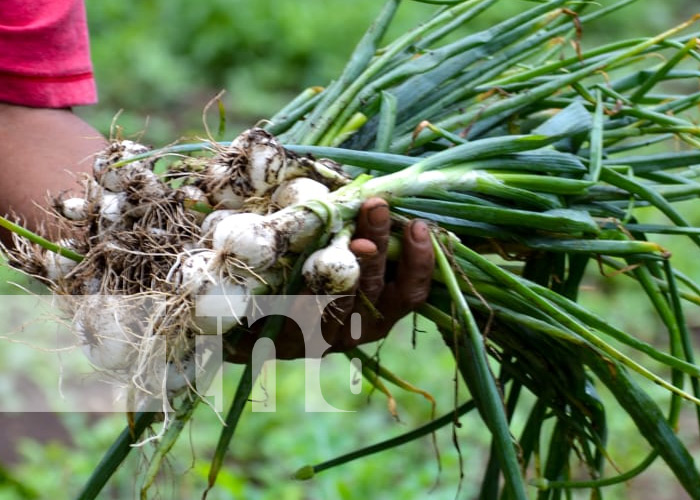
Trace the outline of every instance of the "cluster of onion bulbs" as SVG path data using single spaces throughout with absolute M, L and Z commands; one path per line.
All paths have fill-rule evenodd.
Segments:
M 44 280 L 57 294 L 90 297 L 72 308 L 72 324 L 91 363 L 100 370 L 133 374 L 133 367 L 145 367 L 153 354 L 154 337 L 165 338 L 169 373 L 166 381 L 169 398 L 190 384 L 195 336 L 230 329 L 240 321 L 233 314 L 224 321 L 193 312 L 196 298 L 207 295 L 249 297 L 261 292 L 274 293 L 295 256 L 316 244 L 321 233 L 328 232 L 327 223 L 311 205 L 326 203 L 330 194 L 350 181 L 336 162 L 298 155 L 284 148 L 274 136 L 256 127 L 240 134 L 229 145 L 213 145 L 207 155 L 171 157 L 130 140 L 114 140 L 94 158 L 92 174 L 83 179 L 81 194 L 63 193 L 53 199 L 60 246 L 84 256 L 78 261 L 18 239 L 14 249 L 9 251 L 12 264 Z M 304 263 L 303 274 L 310 288 L 316 293 L 337 294 L 351 289 L 359 277 L 359 265 L 348 247 L 351 228 L 340 225 L 326 247 L 312 253 Z M 164 299 L 165 306 L 143 314 L 143 305 L 129 306 L 133 297 Z

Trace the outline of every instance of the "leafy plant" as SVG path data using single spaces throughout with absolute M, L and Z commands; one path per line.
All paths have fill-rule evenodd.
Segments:
M 300 469 L 296 477 L 305 480 L 324 470 L 412 440 L 454 422 L 459 415 L 476 409 L 492 440 L 491 453 L 481 486 L 481 498 L 528 498 L 528 489 L 535 488 L 538 499 L 554 499 L 578 489 L 588 489 L 598 498 L 608 486 L 641 474 L 658 456 L 663 459 L 691 498 L 700 498 L 700 475 L 684 442 L 675 434 L 683 399 L 700 406 L 700 387 L 684 307 L 700 305 L 700 285 L 673 268 L 671 252 L 653 240 L 656 234 L 683 236 L 700 247 L 700 232 L 673 206 L 678 202 L 698 198 L 698 131 L 693 115 L 700 92 L 687 90 L 686 82 L 697 80 L 698 39 L 684 33 L 696 18 L 654 37 L 618 41 L 594 48 L 581 49 L 582 26 L 633 1 L 626 0 L 595 10 L 587 2 L 544 1 L 487 29 L 453 39 L 447 36 L 496 4 L 495 0 L 446 1 L 425 23 L 380 46 L 400 1 L 390 0 L 360 42 L 341 75 L 325 89 L 309 88 L 265 124 L 293 152 L 335 159 L 356 177 L 354 182 L 331 195 L 342 217 L 352 218 L 357 201 L 380 193 L 390 202 L 398 227 L 406 218 L 421 217 L 434 223 L 432 237 L 438 265 L 429 302 L 418 312 L 435 323 L 473 399 L 459 404 L 455 411 L 403 436 L 337 459 Z M 664 349 L 639 339 L 576 303 L 586 269 L 596 264 L 606 272 L 625 274 L 645 295 L 668 334 Z M 608 414 L 614 410 L 597 395 L 601 387 L 607 388 L 653 450 L 634 469 L 607 476 Z M 214 486 L 257 375 L 249 362 L 244 369 L 208 472 L 209 488 Z M 129 451 L 129 445 L 151 422 L 152 414 L 139 414 L 95 471 L 81 498 L 94 498 Z M 142 492 L 145 496 L 160 463 L 200 400 L 184 398 L 174 419 L 159 442 Z M 211 143 L 178 145 L 134 158 L 207 151 Z M 672 402 L 666 415 L 649 394 L 657 385 L 670 393 Z M 637 220 L 638 208 L 652 207 L 666 219 L 658 225 Z M 405 385 L 380 366 L 364 374 L 380 387 L 381 380 Z M 523 431 L 515 437 L 510 423 L 516 411 L 528 411 Z M 262 335 L 274 337 L 281 324 L 269 320 Z M 651 370 L 659 365 L 672 372 L 668 381 Z M 292 276 L 284 292 L 293 293 L 298 283 Z M 525 403 L 525 392 L 535 396 L 534 404 Z M 582 468 L 589 478 L 579 479 Z

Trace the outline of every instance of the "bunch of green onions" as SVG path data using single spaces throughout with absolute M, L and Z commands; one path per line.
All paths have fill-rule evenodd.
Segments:
M 463 35 L 471 20 L 496 4 L 496 0 L 438 1 L 437 12 L 418 27 L 384 46 L 381 41 L 401 1 L 389 0 L 358 45 L 340 77 L 326 88 L 313 87 L 304 91 L 264 125 L 293 153 L 335 160 L 355 180 L 331 193 L 311 216 L 322 218 L 327 232 L 353 218 L 362 200 L 377 195 L 389 201 L 396 223 L 416 216 L 430 221 L 437 266 L 430 299 L 418 312 L 437 325 L 473 398 L 451 413 L 401 437 L 301 470 L 296 475 L 303 480 L 331 467 L 405 443 L 454 422 L 454 417 L 476 408 L 493 440 L 480 497 L 524 499 L 536 488 L 538 499 L 560 498 L 560 494 L 585 487 L 600 496 L 605 487 L 639 475 L 660 455 L 691 498 L 700 498 L 700 474 L 686 446 L 676 435 L 681 406 L 686 400 L 700 408 L 700 366 L 695 364 L 684 307 L 700 305 L 700 284 L 673 268 L 671 251 L 652 241 L 657 234 L 684 236 L 700 247 L 700 233 L 674 205 L 700 196 L 700 128 L 692 122 L 700 91 L 676 91 L 700 76 L 698 38 L 684 33 L 694 19 L 654 37 L 625 40 L 582 51 L 578 40 L 589 22 L 635 1 L 625 0 L 595 10 L 588 2 L 546 1 L 483 31 Z M 605 270 L 625 274 L 645 293 L 668 334 L 668 352 L 640 340 L 577 304 L 577 295 L 586 270 L 596 264 Z M 635 468 L 606 478 L 607 411 L 594 388 L 607 387 L 653 449 Z M 145 412 L 117 439 L 80 496 L 93 499 L 153 419 Z M 247 364 L 228 415 L 210 468 L 209 487 L 214 485 L 257 374 Z M 198 398 L 186 398 L 157 446 L 142 490 L 145 497 L 163 459 L 197 406 Z M 537 397 L 521 435 L 513 435 L 509 423 L 525 390 Z M 174 146 L 134 156 L 134 160 L 206 152 L 214 145 L 210 142 Z M 524 477 L 551 418 L 556 422 L 549 438 L 549 453 L 537 477 Z M 637 220 L 638 207 L 654 207 L 668 222 L 648 225 Z M 671 406 L 665 414 L 647 391 L 659 385 L 671 393 Z M 383 367 L 364 373 L 379 387 L 384 380 L 406 386 Z M 571 462 L 577 458 L 585 463 L 590 479 L 573 480 Z M 299 287 L 299 261 L 281 293 L 293 293 Z M 645 366 L 651 360 L 671 369 L 668 381 Z M 275 337 L 281 322 L 271 319 L 261 335 Z M 687 377 L 692 392 L 683 389 Z

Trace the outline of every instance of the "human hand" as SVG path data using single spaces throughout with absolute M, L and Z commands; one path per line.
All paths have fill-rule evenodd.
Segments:
M 343 352 L 361 344 L 378 340 L 385 337 L 397 321 L 423 303 L 428 296 L 434 267 L 434 256 L 429 230 L 425 222 L 416 219 L 405 227 L 402 242 L 402 254 L 397 264 L 387 266 L 387 252 L 391 226 L 389 208 L 386 202 L 379 198 L 371 198 L 362 205 L 357 217 L 355 235 L 350 245 L 360 264 L 361 272 L 358 286 L 342 295 L 347 295 L 333 302 L 331 314 L 324 314 L 322 327 L 325 344 L 330 345 L 329 352 Z M 282 359 L 302 358 L 308 355 L 304 339 L 298 327 L 292 320 L 288 320 L 275 341 L 276 357 Z M 258 336 L 251 332 L 232 348 L 227 345 L 226 360 L 233 362 L 245 362 L 249 357 Z M 352 313 L 360 313 L 359 338 L 352 338 L 350 320 Z
M 371 198 L 362 205 L 357 218 L 357 228 L 350 247 L 360 262 L 361 274 L 357 290 L 350 291 L 353 295 L 335 302 L 339 310 L 335 319 L 329 318 L 324 326 L 324 338 L 331 344 L 334 351 L 346 351 L 360 344 L 375 341 L 385 337 L 397 321 L 426 301 L 429 292 L 434 266 L 434 255 L 428 227 L 424 221 L 414 220 L 405 227 L 402 242 L 402 254 L 394 269 L 388 270 L 387 261 L 387 250 L 391 226 L 389 208 L 386 202 L 380 198 Z M 357 339 L 353 338 L 350 331 L 350 315 L 354 313 L 359 313 L 361 318 L 361 336 Z M 364 299 L 358 294 L 364 294 Z

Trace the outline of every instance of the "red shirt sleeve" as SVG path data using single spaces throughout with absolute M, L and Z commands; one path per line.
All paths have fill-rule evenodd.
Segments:
M 27 106 L 57 108 L 91 104 L 97 101 L 97 96 L 90 57 L 85 8 L 82 0 L 0 0 L 0 101 Z

